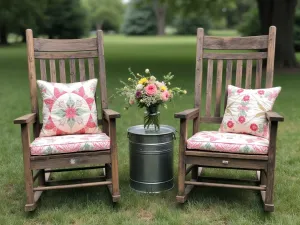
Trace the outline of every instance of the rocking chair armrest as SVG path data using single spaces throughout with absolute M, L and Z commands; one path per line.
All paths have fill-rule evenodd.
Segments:
M 28 124 L 36 122 L 36 113 L 29 113 L 31 114 L 24 115 L 14 120 L 14 124 Z
M 188 109 L 178 113 L 175 113 L 174 116 L 175 118 L 186 119 L 193 119 L 198 117 L 199 115 L 199 108 L 194 108 L 192 109 Z
M 280 121 L 284 121 L 284 117 L 277 113 L 276 112 L 268 111 L 267 113 L 266 111 L 266 116 L 269 122 L 275 121 L 279 122 Z
M 103 109 L 104 118 L 108 121 L 111 119 L 115 118 L 119 118 L 121 117 L 120 113 L 117 112 L 113 110 L 109 109 Z

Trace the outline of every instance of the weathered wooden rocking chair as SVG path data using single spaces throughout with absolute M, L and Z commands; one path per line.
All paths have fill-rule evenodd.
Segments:
M 264 206 L 264 211 L 274 211 L 273 197 L 276 141 L 278 121 L 283 121 L 283 117 L 274 112 L 266 112 L 266 117 L 269 122 L 270 129 L 269 144 L 267 154 L 249 154 L 231 153 L 219 151 L 208 151 L 187 148 L 187 126 L 188 120 L 193 120 L 193 135 L 199 131 L 199 123 L 221 123 L 222 119 L 223 111 L 221 107 L 222 88 L 225 88 L 225 108 L 227 99 L 227 89 L 228 85 L 233 83 L 232 78 L 232 72 L 233 60 L 237 60 L 237 62 L 235 86 L 242 87 L 242 70 L 243 60 L 246 60 L 245 88 L 261 88 L 262 78 L 262 65 L 263 59 L 267 59 L 266 78 L 266 88 L 272 87 L 273 83 L 273 74 L 275 45 L 276 29 L 273 25 L 269 31 L 269 35 L 250 37 L 219 37 L 205 36 L 203 28 L 199 28 L 197 32 L 197 48 L 196 67 L 194 108 L 175 114 L 175 118 L 180 118 L 179 170 L 178 179 L 178 194 L 176 198 L 178 202 L 183 203 L 186 201 L 188 195 L 194 186 L 204 186 L 249 189 L 260 191 Z M 257 171 L 257 180 L 255 180 L 256 185 L 247 185 L 227 183 L 219 183 L 226 178 L 216 179 L 201 176 L 202 168 L 205 167 L 239 169 L 252 170 Z M 205 115 L 201 115 L 201 109 L 204 105 L 202 100 L 203 68 L 203 60 L 208 59 L 206 93 Z M 224 50 L 250 50 L 267 49 L 267 51 L 261 52 L 229 53 L 204 52 L 204 49 Z M 212 98 L 213 72 L 213 62 L 217 60 L 216 94 L 215 105 L 213 106 Z M 255 83 L 251 84 L 252 76 L 252 60 L 256 60 L 256 74 Z M 226 75 L 225 86 L 222 81 L 223 60 L 227 60 L 226 67 Z M 191 171 L 191 180 L 187 181 L 186 177 Z M 211 113 L 212 106 L 215 110 L 213 116 Z
M 57 40 L 34 38 L 31 29 L 26 30 L 29 78 L 31 105 L 31 114 L 28 114 L 14 120 L 14 124 L 20 124 L 21 128 L 26 192 L 27 198 L 25 207 L 25 211 L 33 211 L 36 207 L 39 199 L 43 191 L 49 190 L 84 187 L 107 185 L 112 197 L 113 202 L 117 202 L 120 197 L 119 189 L 118 166 L 116 135 L 116 118 L 120 118 L 120 114 L 112 110 L 108 109 L 106 86 L 106 77 L 102 31 L 97 31 L 97 38 L 84 39 Z M 99 68 L 98 84 L 100 84 L 101 113 L 102 120 L 98 118 L 98 124 L 102 124 L 102 130 L 110 137 L 110 149 L 104 150 L 82 151 L 70 153 L 42 155 L 35 155 L 31 154 L 30 140 L 30 128 L 33 124 L 33 130 L 34 138 L 38 138 L 42 127 L 39 117 L 38 95 L 37 90 L 35 61 L 39 59 L 41 80 L 47 80 L 46 60 L 49 60 L 50 68 L 50 82 L 57 82 L 56 75 L 56 67 L 55 60 L 59 61 L 59 79 L 61 83 L 65 83 L 70 79 L 71 83 L 76 82 L 76 77 L 80 77 L 80 81 L 86 81 L 85 64 L 85 59 L 87 59 L 88 65 L 88 73 L 90 79 L 94 78 L 96 73 L 94 67 L 94 58 L 98 58 Z M 65 181 L 58 181 L 52 182 L 49 178 L 51 172 L 57 172 L 92 169 L 99 169 L 105 169 L 105 175 L 96 178 L 76 179 L 77 182 L 70 184 Z M 70 77 L 66 77 L 65 66 L 65 60 L 69 60 L 70 68 Z M 76 76 L 76 62 L 78 58 L 79 64 L 79 76 Z

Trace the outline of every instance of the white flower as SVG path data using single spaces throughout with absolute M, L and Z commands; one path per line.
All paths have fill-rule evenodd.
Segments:
M 155 80 L 156 82 L 156 77 L 152 76 L 150 76 L 150 80 L 154 82 Z
M 146 68 L 145 73 L 149 74 L 147 73 L 150 73 L 150 71 L 151 70 L 147 69 Z
M 136 87 L 136 90 L 142 90 L 144 86 L 142 84 L 138 84 Z
M 160 82 L 156 81 L 155 83 L 159 88 L 164 85 Z

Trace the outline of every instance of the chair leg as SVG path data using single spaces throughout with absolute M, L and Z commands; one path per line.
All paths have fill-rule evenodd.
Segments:
M 112 161 L 112 198 L 113 202 L 118 202 L 120 198 L 119 183 L 118 167 L 117 162 Z
M 25 211 L 34 211 L 36 207 L 36 203 L 34 198 L 33 183 L 33 174 L 31 169 L 26 166 L 24 166 L 25 183 L 26 195 L 26 200 Z
M 273 194 L 274 192 L 274 169 L 270 168 L 268 168 L 266 172 L 266 191 L 264 205 L 264 210 L 269 212 L 273 212 L 274 210 Z

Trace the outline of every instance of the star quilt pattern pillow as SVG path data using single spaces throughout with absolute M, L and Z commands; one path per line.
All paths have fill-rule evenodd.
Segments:
M 281 90 L 281 87 L 277 87 L 265 89 L 244 89 L 230 85 L 228 87 L 228 97 L 227 104 L 219 132 L 242 133 L 249 134 L 265 138 L 269 138 L 269 127 L 268 122 L 266 118 L 266 112 L 271 110 L 274 104 L 277 97 Z
M 41 137 L 74 134 L 92 134 L 101 132 L 98 127 L 97 118 L 97 111 L 95 101 L 95 94 L 97 83 L 97 79 L 92 79 L 87 81 L 67 84 L 61 83 L 52 83 L 40 80 L 37 81 L 43 100 L 43 126 L 40 135 Z

